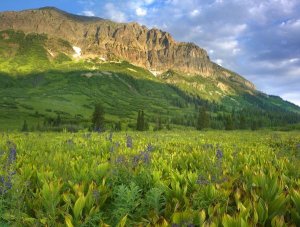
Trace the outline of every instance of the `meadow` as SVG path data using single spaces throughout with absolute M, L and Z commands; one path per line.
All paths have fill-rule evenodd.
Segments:
M 193 131 L 162 131 L 160 132 L 145 132 L 91 133 L 87 132 L 73 133 L 1 133 L 0 138 L 0 222 L 1 226 L 173 226 L 300 226 L 300 172 L 298 168 L 300 163 L 300 132 L 244 131 L 209 131 L 205 132 Z

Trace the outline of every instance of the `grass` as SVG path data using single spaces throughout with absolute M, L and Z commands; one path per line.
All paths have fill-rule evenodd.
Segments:
M 32 126 L 38 120 L 29 116 L 37 113 L 47 116 L 56 116 L 55 111 L 63 110 L 70 118 L 80 114 L 86 119 L 90 119 L 93 109 L 93 104 L 98 101 L 103 102 L 108 119 L 112 116 L 117 116 L 123 119 L 135 120 L 137 111 L 143 108 L 150 116 L 160 115 L 165 118 L 186 113 L 193 113 L 194 109 L 192 105 L 184 110 L 174 105 L 177 100 L 186 103 L 185 99 L 168 85 L 153 80 L 137 79 L 130 75 L 112 72 L 107 76 L 104 71 L 89 72 L 95 75 L 89 78 L 84 75 L 88 73 L 84 71 L 68 72 L 64 73 L 55 71 L 51 72 L 41 73 L 24 77 L 15 78 L 8 76 L 0 75 L 1 85 L 0 97 L 2 97 L 0 103 L 1 115 L 0 120 L 2 129 L 21 127 L 20 121 L 27 119 Z M 21 120 L 14 123 L 12 121 L 18 118 Z M 46 109 L 51 109 L 53 112 L 47 112 Z M 8 122 L 6 126 L 3 121 Z
M 7 189 L 0 197 L 3 202 L 0 220 L 10 225 L 33 226 L 45 225 L 52 226 L 91 226 L 108 224 L 114 226 L 160 225 L 167 226 L 174 224 L 184 226 L 190 224 L 198 226 L 207 225 L 234 226 L 258 226 L 299 225 L 299 209 L 300 187 L 298 167 L 300 163 L 300 132 L 291 132 L 287 133 L 266 131 L 255 132 L 243 131 L 228 132 L 218 131 L 199 132 L 186 130 L 182 131 L 163 132 L 96 133 L 4 133 L 0 135 L 1 162 L 3 167 L 0 173 L 6 183 L 0 182 L 0 189 Z

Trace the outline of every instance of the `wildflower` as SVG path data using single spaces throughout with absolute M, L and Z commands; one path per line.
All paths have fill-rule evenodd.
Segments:
M 16 150 L 13 146 L 13 148 L 10 148 L 10 151 L 8 159 L 10 165 L 11 164 L 16 160 Z
M 11 178 L 10 177 L 6 180 L 4 176 L 0 176 L 0 195 L 3 194 L 5 194 L 8 190 L 12 188 Z
M 150 156 L 149 152 L 141 152 L 140 155 L 142 157 L 145 164 L 149 164 L 150 162 Z
M 132 148 L 133 147 L 133 143 L 132 138 L 131 136 L 127 136 L 126 141 L 127 139 L 126 144 L 127 148 Z
M 123 156 L 118 156 L 116 159 L 116 164 L 121 164 L 125 162 L 125 157 Z
M 0 184 L 4 184 L 5 180 L 3 176 L 0 176 Z
M 219 158 L 219 160 L 223 158 L 223 152 L 219 149 L 217 149 L 216 156 L 218 160 Z
M 134 155 L 132 161 L 133 166 L 136 167 L 139 163 L 140 159 L 140 155 Z
M 154 146 L 151 145 L 151 143 L 149 143 L 146 148 L 147 153 L 148 152 L 152 152 L 154 150 Z

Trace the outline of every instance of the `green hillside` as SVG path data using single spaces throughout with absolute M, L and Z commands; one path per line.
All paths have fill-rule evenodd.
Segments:
M 224 81 L 217 77 L 207 78 L 197 75 L 187 76 L 177 72 L 169 71 L 158 77 L 144 69 L 123 61 L 111 62 L 102 62 L 99 58 L 83 59 L 76 60 L 72 58 L 73 50 L 71 45 L 66 41 L 59 39 L 50 39 L 45 35 L 27 34 L 10 30 L 0 32 L 0 130 L 20 129 L 24 120 L 29 121 L 29 126 L 35 128 L 52 120 L 59 115 L 62 119 L 65 125 L 76 125 L 80 128 L 88 128 L 95 103 L 101 102 L 105 108 L 107 124 L 110 125 L 121 120 L 125 128 L 134 127 L 138 110 L 143 109 L 146 114 L 147 121 L 154 125 L 159 118 L 164 124 L 194 126 L 199 106 L 204 106 L 210 114 L 212 122 L 211 128 L 225 128 L 224 119 L 234 112 L 232 117 L 237 119 L 247 109 L 245 116 L 250 127 L 252 113 L 260 116 L 261 126 L 275 126 L 299 121 L 299 107 L 284 101 L 278 97 L 268 96 L 248 88 L 239 82 L 237 75 Z

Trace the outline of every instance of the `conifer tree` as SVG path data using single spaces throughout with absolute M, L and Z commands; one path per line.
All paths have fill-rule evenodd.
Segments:
M 104 110 L 103 106 L 99 103 L 95 104 L 95 107 L 92 118 L 92 125 L 94 130 L 97 131 L 103 131 L 104 129 L 105 124 L 104 115 Z
M 141 129 L 140 130 L 141 126 L 141 112 L 139 109 L 137 119 L 136 130 L 140 131 Z
M 143 110 L 139 110 L 137 120 L 137 125 L 136 129 L 139 131 L 144 131 L 146 127 L 144 126 L 146 125 L 145 122 L 144 112 Z
M 239 128 L 242 129 L 246 129 L 246 119 L 244 115 L 244 114 L 241 113 L 240 118 L 240 123 Z
M 57 117 L 54 122 L 54 126 L 60 126 L 61 125 L 61 121 L 62 121 L 59 113 L 57 116 Z
M 209 127 L 209 117 L 207 113 L 205 108 L 204 107 L 200 107 L 202 108 L 199 108 L 198 119 L 197 117 L 196 128 L 197 130 L 201 130 L 205 128 Z
M 115 123 L 115 131 L 121 131 L 122 130 L 122 126 L 121 121 L 119 121 Z
M 26 120 L 25 119 L 21 130 L 23 132 L 27 132 L 28 130 L 28 125 Z
M 145 130 L 145 125 L 144 112 L 142 109 L 141 111 L 140 126 L 140 130 L 143 131 Z
M 229 115 L 225 118 L 225 130 L 233 130 L 233 122 L 232 117 L 233 116 Z

